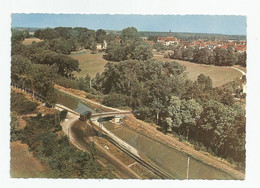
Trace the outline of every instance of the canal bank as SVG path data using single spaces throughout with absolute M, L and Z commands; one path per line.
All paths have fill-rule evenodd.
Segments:
M 133 142 L 137 143 L 136 140 L 141 140 L 135 146 L 140 148 L 136 148 L 140 153 L 144 153 L 150 157 L 154 164 L 164 168 L 169 172 L 176 176 L 177 179 L 186 179 L 187 175 L 188 163 L 189 165 L 189 172 L 188 178 L 193 179 L 244 179 L 244 175 L 241 173 L 227 166 L 227 167 L 228 171 L 223 172 L 221 165 L 226 167 L 226 165 L 216 160 L 215 162 L 213 159 L 207 159 L 210 157 L 205 156 L 201 159 L 205 162 L 199 161 L 192 157 L 192 153 L 190 154 L 183 153 L 171 147 L 167 148 L 160 146 L 163 143 L 155 144 L 159 142 L 153 141 L 147 141 L 147 137 L 143 137 L 138 133 L 134 131 L 129 133 L 129 128 L 125 127 L 124 133 L 122 133 L 123 129 L 117 133 L 119 138 L 125 136 L 125 138 L 120 138 L 129 144 L 134 146 Z M 149 147 L 157 144 L 157 147 L 150 150 L 151 151 L 155 150 L 154 154 L 149 154 L 149 152 L 144 149 Z M 70 96 L 70 100 L 75 99 L 79 102 L 84 98 L 79 99 Z M 219 169 L 207 164 L 214 163 L 215 167 L 219 165 L 221 169 Z M 168 152 L 161 152 L 160 154 L 160 149 L 155 149 L 161 147 L 165 149 L 163 150 Z M 175 160 L 166 159 L 169 158 L 174 158 Z M 188 160 L 189 155 L 191 157 L 189 161 Z M 179 154 L 174 155 L 174 152 Z M 183 157 L 177 157 L 181 155 Z M 176 165 L 174 164 L 176 160 Z M 137 138 L 139 139 L 132 139 Z M 164 163 L 165 160 L 165 165 Z

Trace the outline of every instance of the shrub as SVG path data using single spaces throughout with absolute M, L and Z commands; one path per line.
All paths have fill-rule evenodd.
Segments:
M 111 94 L 106 95 L 103 100 L 102 103 L 103 104 L 107 106 L 116 107 L 128 107 L 129 97 L 125 95 L 113 93 L 109 93 Z
M 68 112 L 67 110 L 62 110 L 60 113 L 60 122 L 62 122 L 66 119 Z
M 12 92 L 11 95 L 11 111 L 15 111 L 16 113 L 20 115 L 25 114 L 31 113 L 35 111 L 38 105 L 38 104 L 27 99 L 26 99 L 22 93 L 18 93 Z

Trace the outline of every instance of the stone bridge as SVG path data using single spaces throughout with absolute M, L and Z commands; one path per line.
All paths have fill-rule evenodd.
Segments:
M 109 118 L 114 119 L 114 122 L 120 122 L 121 119 L 125 117 L 125 115 L 130 114 L 132 113 L 129 111 L 125 111 L 123 112 L 108 112 L 96 113 L 92 114 L 90 119 L 93 121 L 98 121 L 100 119 L 105 118 Z

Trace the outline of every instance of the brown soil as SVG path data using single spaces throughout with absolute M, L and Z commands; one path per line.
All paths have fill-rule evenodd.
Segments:
M 36 42 L 37 43 L 42 41 L 44 41 L 38 38 L 34 37 L 32 38 L 26 38 L 23 42 L 22 40 L 22 44 L 27 45 L 29 45 L 33 43 L 31 42 Z
M 29 152 L 27 144 L 23 144 L 19 141 L 14 141 L 16 142 L 11 142 L 10 146 L 11 152 L 10 171 L 11 177 L 14 178 L 29 178 L 42 177 L 41 173 L 43 173 L 43 172 L 48 169 L 43 165 L 41 164 L 39 160 L 35 158 L 31 152 Z

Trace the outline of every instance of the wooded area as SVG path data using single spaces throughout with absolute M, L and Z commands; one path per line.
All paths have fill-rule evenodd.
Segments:
M 102 100 L 103 104 L 115 107 L 130 107 L 137 118 L 150 122 L 158 123 L 162 131 L 179 135 L 180 139 L 185 139 L 196 145 L 197 149 L 206 150 L 213 154 L 238 163 L 241 168 L 245 168 L 245 110 L 235 102 L 235 98 L 245 98 L 241 93 L 241 79 L 219 88 L 213 88 L 211 79 L 203 74 L 199 75 L 196 81 L 188 80 L 184 72 L 186 68 L 175 62 L 163 62 L 152 60 L 152 47 L 143 42 L 137 29 L 132 27 L 124 29 L 119 36 L 113 36 L 100 29 L 96 31 L 85 28 L 65 28 L 60 27 L 52 29 L 36 30 L 34 36 L 44 40 L 27 46 L 21 44 L 22 40 L 29 36 L 25 31 L 12 30 L 12 59 L 11 76 L 12 82 L 42 94 L 49 103 L 55 103 L 55 95 L 54 84 L 86 91 Z M 181 45 L 173 47 L 174 54 L 169 58 L 189 60 L 200 63 L 227 66 L 235 64 L 246 65 L 246 53 L 236 54 L 230 49 L 216 49 L 211 51 L 206 48 L 199 49 L 188 48 L 184 49 Z M 92 79 L 87 75 L 83 78 L 74 78 L 73 72 L 80 71 L 78 61 L 68 56 L 70 52 L 84 48 L 96 53 L 96 43 L 104 43 L 105 39 L 108 44 L 105 58 L 114 62 L 108 62 L 103 73 L 97 75 Z M 56 147 L 63 147 L 72 150 L 68 145 L 68 141 L 64 138 L 57 139 L 57 135 L 49 130 L 42 135 L 34 136 L 32 140 L 24 140 L 31 147 L 35 141 L 39 145 L 36 153 L 40 158 L 42 153 L 50 152 L 50 157 L 57 157 L 55 152 L 49 148 L 42 149 L 46 140 L 61 143 Z M 35 118 L 30 118 L 27 130 L 22 134 L 31 134 L 34 129 L 29 125 L 35 123 L 40 131 L 43 122 L 55 126 L 52 116 L 43 117 L 39 115 Z M 82 156 L 71 156 L 77 158 L 74 163 L 68 162 L 71 168 L 77 168 L 78 162 L 89 159 L 89 155 Z M 69 169 L 62 169 L 60 162 L 55 159 L 51 164 L 56 166 L 61 172 Z M 99 169 L 95 166 L 93 177 L 99 177 L 95 172 Z M 78 171 L 83 178 L 88 172 Z M 156 49 L 164 48 L 157 43 Z M 51 160 L 47 155 L 42 160 Z M 93 160 L 90 165 L 95 164 Z
M 43 115 L 39 112 L 36 117 L 28 117 L 26 120 L 26 125 L 23 129 L 20 127 L 18 119 L 20 114 L 34 113 L 37 104 L 25 98 L 23 94 L 12 92 L 11 95 L 11 141 L 19 140 L 28 145 L 36 158 L 40 160 L 42 164 L 50 167 L 51 171 L 47 173 L 51 174 L 51 178 L 114 178 L 113 174 L 109 168 L 102 167 L 97 161 L 96 156 L 96 150 L 94 145 L 86 152 L 79 150 L 70 144 L 68 138 L 61 131 L 61 127 L 60 122 L 63 121 L 66 111 L 59 113 Z

